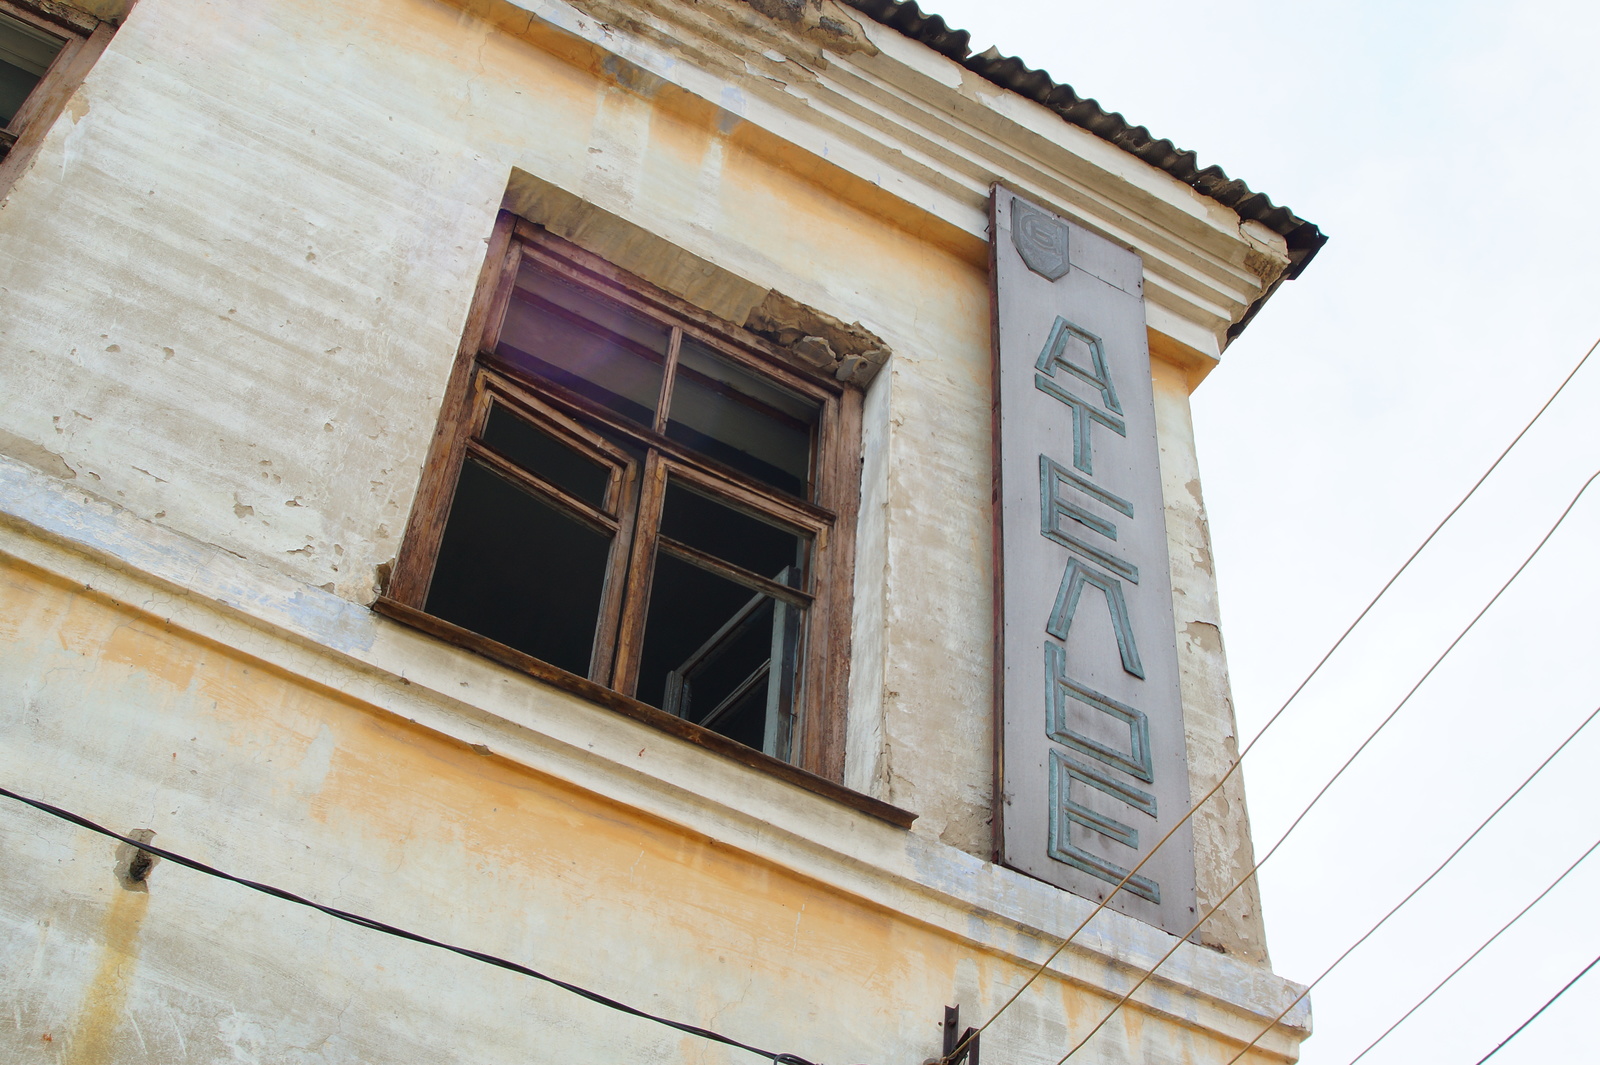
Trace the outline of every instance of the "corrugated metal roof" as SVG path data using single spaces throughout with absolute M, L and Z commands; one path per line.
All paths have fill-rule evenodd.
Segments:
M 1315 224 L 1302 219 L 1214 165 L 1200 168 L 1195 152 L 1178 148 L 1169 140 L 1155 138 L 1145 127 L 1130 125 L 1120 113 L 1106 111 L 1096 100 L 1080 97 L 1070 86 L 1056 81 L 1047 71 L 1032 69 L 1015 57 L 1003 56 L 994 47 L 974 56 L 969 32 L 951 28 L 940 16 L 922 11 L 915 0 L 843 0 L 847 4 L 879 22 L 931 48 L 994 83 L 1044 105 L 1066 121 L 1079 126 L 1228 207 L 1247 220 L 1257 221 L 1285 238 L 1291 261 L 1285 278 L 1296 278 L 1328 239 Z M 1261 300 L 1229 332 L 1233 336 L 1251 319 Z

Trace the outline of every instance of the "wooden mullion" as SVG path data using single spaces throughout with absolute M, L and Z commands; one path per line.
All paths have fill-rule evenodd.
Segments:
M 529 390 L 515 379 L 486 366 L 484 374 L 488 389 L 520 415 L 556 431 L 556 436 L 601 464 L 620 466 L 637 460 L 610 440 L 545 402 L 544 398 Z
M 800 734 L 791 741 L 801 764 L 830 780 L 844 780 L 851 652 L 853 587 L 861 473 L 861 437 L 864 400 L 860 392 L 849 391 L 826 409 L 819 430 L 818 466 L 824 501 L 836 508 L 838 514 L 827 543 L 817 551 L 819 599 L 801 635 L 804 642 L 799 722 Z
M 667 427 L 673 391 L 678 373 L 683 333 L 681 327 L 674 326 L 671 330 L 653 427 L 655 433 L 664 436 Z
M 621 610 L 612 687 L 624 695 L 632 697 L 637 687 L 639 666 L 654 570 L 655 551 L 667 476 L 667 466 L 658 452 L 651 451 L 647 456 L 643 472 L 637 512 L 633 524 L 634 534 Z
M 833 512 L 819 508 L 797 506 L 789 499 L 778 496 L 773 489 L 764 489 L 724 478 L 719 474 L 706 473 L 692 465 L 672 458 L 667 460 L 673 475 L 685 483 L 731 503 L 738 509 L 746 510 L 765 519 L 774 520 L 812 537 L 821 537 L 835 522 L 836 516 Z
M 515 217 L 502 211 L 491 230 L 487 254 L 467 316 L 462 338 L 441 405 L 441 416 L 433 438 L 387 594 L 395 600 L 420 609 L 425 603 L 469 435 L 464 426 L 474 407 L 473 383 L 477 370 L 477 354 L 508 257 L 516 253 L 510 241 Z
M 615 519 L 544 478 L 522 467 L 492 448 L 476 440 L 469 440 L 466 449 L 467 456 L 481 463 L 497 475 L 519 487 L 541 497 L 589 528 L 609 536 L 619 531 Z
M 601 597 L 601 609 L 591 656 L 590 677 L 600 683 L 611 683 L 616 663 L 617 647 L 632 563 L 632 546 L 637 535 L 637 513 L 640 493 L 637 485 L 644 471 L 639 463 L 630 460 L 622 469 L 615 486 L 615 497 L 608 497 L 608 502 L 616 511 L 618 530 L 610 549 Z
M 789 587 L 677 540 L 662 535 L 657 538 L 659 549 L 764 595 L 784 601 L 803 609 L 809 609 L 815 598 L 807 592 Z
M 556 383 L 541 379 L 537 383 L 547 401 L 575 416 L 599 423 L 621 435 L 632 437 L 643 447 L 657 451 L 671 458 L 676 468 L 697 471 L 714 479 L 711 483 L 727 484 L 746 497 L 770 500 L 772 505 L 800 517 L 783 519 L 805 527 L 806 523 L 831 523 L 835 516 L 833 511 L 797 496 L 793 496 L 712 459 L 624 417 Z M 497 375 L 514 380 L 518 377 L 517 370 L 492 352 L 483 352 L 482 359 Z

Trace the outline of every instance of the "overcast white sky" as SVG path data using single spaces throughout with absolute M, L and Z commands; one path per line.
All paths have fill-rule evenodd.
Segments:
M 1194 398 L 1240 731 L 1251 737 L 1395 568 L 1487 466 L 1600 333 L 1600 216 L 1595 195 L 1600 164 L 1600 8 L 1561 0 L 1214 5 L 1143 0 L 929 0 L 928 7 L 973 33 L 975 51 L 994 44 L 1249 183 L 1322 227 L 1331 241 L 1301 279 L 1282 288 Z M 1261 873 L 1275 969 L 1309 982 L 1437 864 L 1600 702 L 1600 485 L 1594 486 L 1535 562 Z M 1323 782 L 1522 560 L 1600 462 L 1600 354 L 1245 763 L 1257 853 L 1261 855 Z M 1343 1065 L 1600 836 L 1600 721 L 1595 722 L 1442 876 L 1316 989 L 1307 1065 Z M 1364 1061 L 1472 1065 L 1599 952 L 1600 853 Z M 1594 972 L 1494 1059 L 1496 1065 L 1594 1060 L 1592 1019 L 1600 1014 L 1600 971 Z

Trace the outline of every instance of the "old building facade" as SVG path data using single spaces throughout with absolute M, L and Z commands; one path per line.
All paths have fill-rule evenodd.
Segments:
M 940 1055 L 944 1006 L 986 1019 L 1095 907 L 1092 890 L 1063 890 L 999 849 L 997 762 L 996 410 L 993 202 L 1014 195 L 1072 236 L 1065 256 L 1117 255 L 1143 382 L 1120 393 L 1057 332 L 1059 381 L 1096 384 L 1102 427 L 1144 396 L 1152 509 L 1086 486 L 1145 530 L 1170 575 L 1171 621 L 1135 668 L 1172 656 L 1174 772 L 1160 786 L 1168 821 L 1217 783 L 1237 752 L 1188 398 L 1261 303 L 1316 252 L 1316 228 L 1011 60 L 981 55 L 914 4 L 700 0 L 138 0 L 137 4 L 3 0 L 17 98 L 0 167 L 0 786 L 251 881 L 529 967 L 637 1008 L 817 1063 L 917 1064 Z M 750 1053 L 618 1012 L 543 982 L 381 933 L 163 861 L 130 871 L 134 850 L 13 800 L 0 799 L 0 1061 L 750 1061 Z M 1297 987 L 1271 972 L 1255 890 L 1236 891 L 1076 1057 L 1091 1062 L 1226 1062 L 1295 998 Z M 1175 942 L 1171 929 L 1119 900 L 1092 921 L 982 1037 L 989 1061 L 1053 1063 Z M 1221 901 L 1252 863 L 1242 784 L 1235 776 L 1183 828 L 1195 911 Z M 1058 455 L 1045 519 L 1112 528 L 1066 499 L 1086 468 Z M 1269 1028 L 1248 1061 L 1293 1060 L 1310 1024 L 1303 1004 Z M 1058 530 L 1101 568 L 1068 570 L 1117 619 L 1106 554 Z

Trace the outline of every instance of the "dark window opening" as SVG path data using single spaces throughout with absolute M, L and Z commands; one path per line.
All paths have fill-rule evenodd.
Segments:
M 495 404 L 491 409 L 481 440 L 517 465 L 597 508 L 604 507 L 611 472 L 605 465 L 591 459 L 525 420 L 511 413 L 503 405 Z
M 803 610 L 756 592 L 689 562 L 663 553 L 657 560 L 642 660 L 639 699 L 782 759 L 787 759 Z
M 464 464 L 439 554 L 436 572 L 426 607 L 428 612 L 580 675 L 588 674 L 612 539 L 581 522 L 563 510 L 496 475 L 477 461 Z
M 805 562 L 806 544 L 803 536 L 748 514 L 670 479 L 665 490 L 660 529 L 661 535 L 781 583 L 797 580 Z M 792 573 L 787 580 L 779 574 Z

